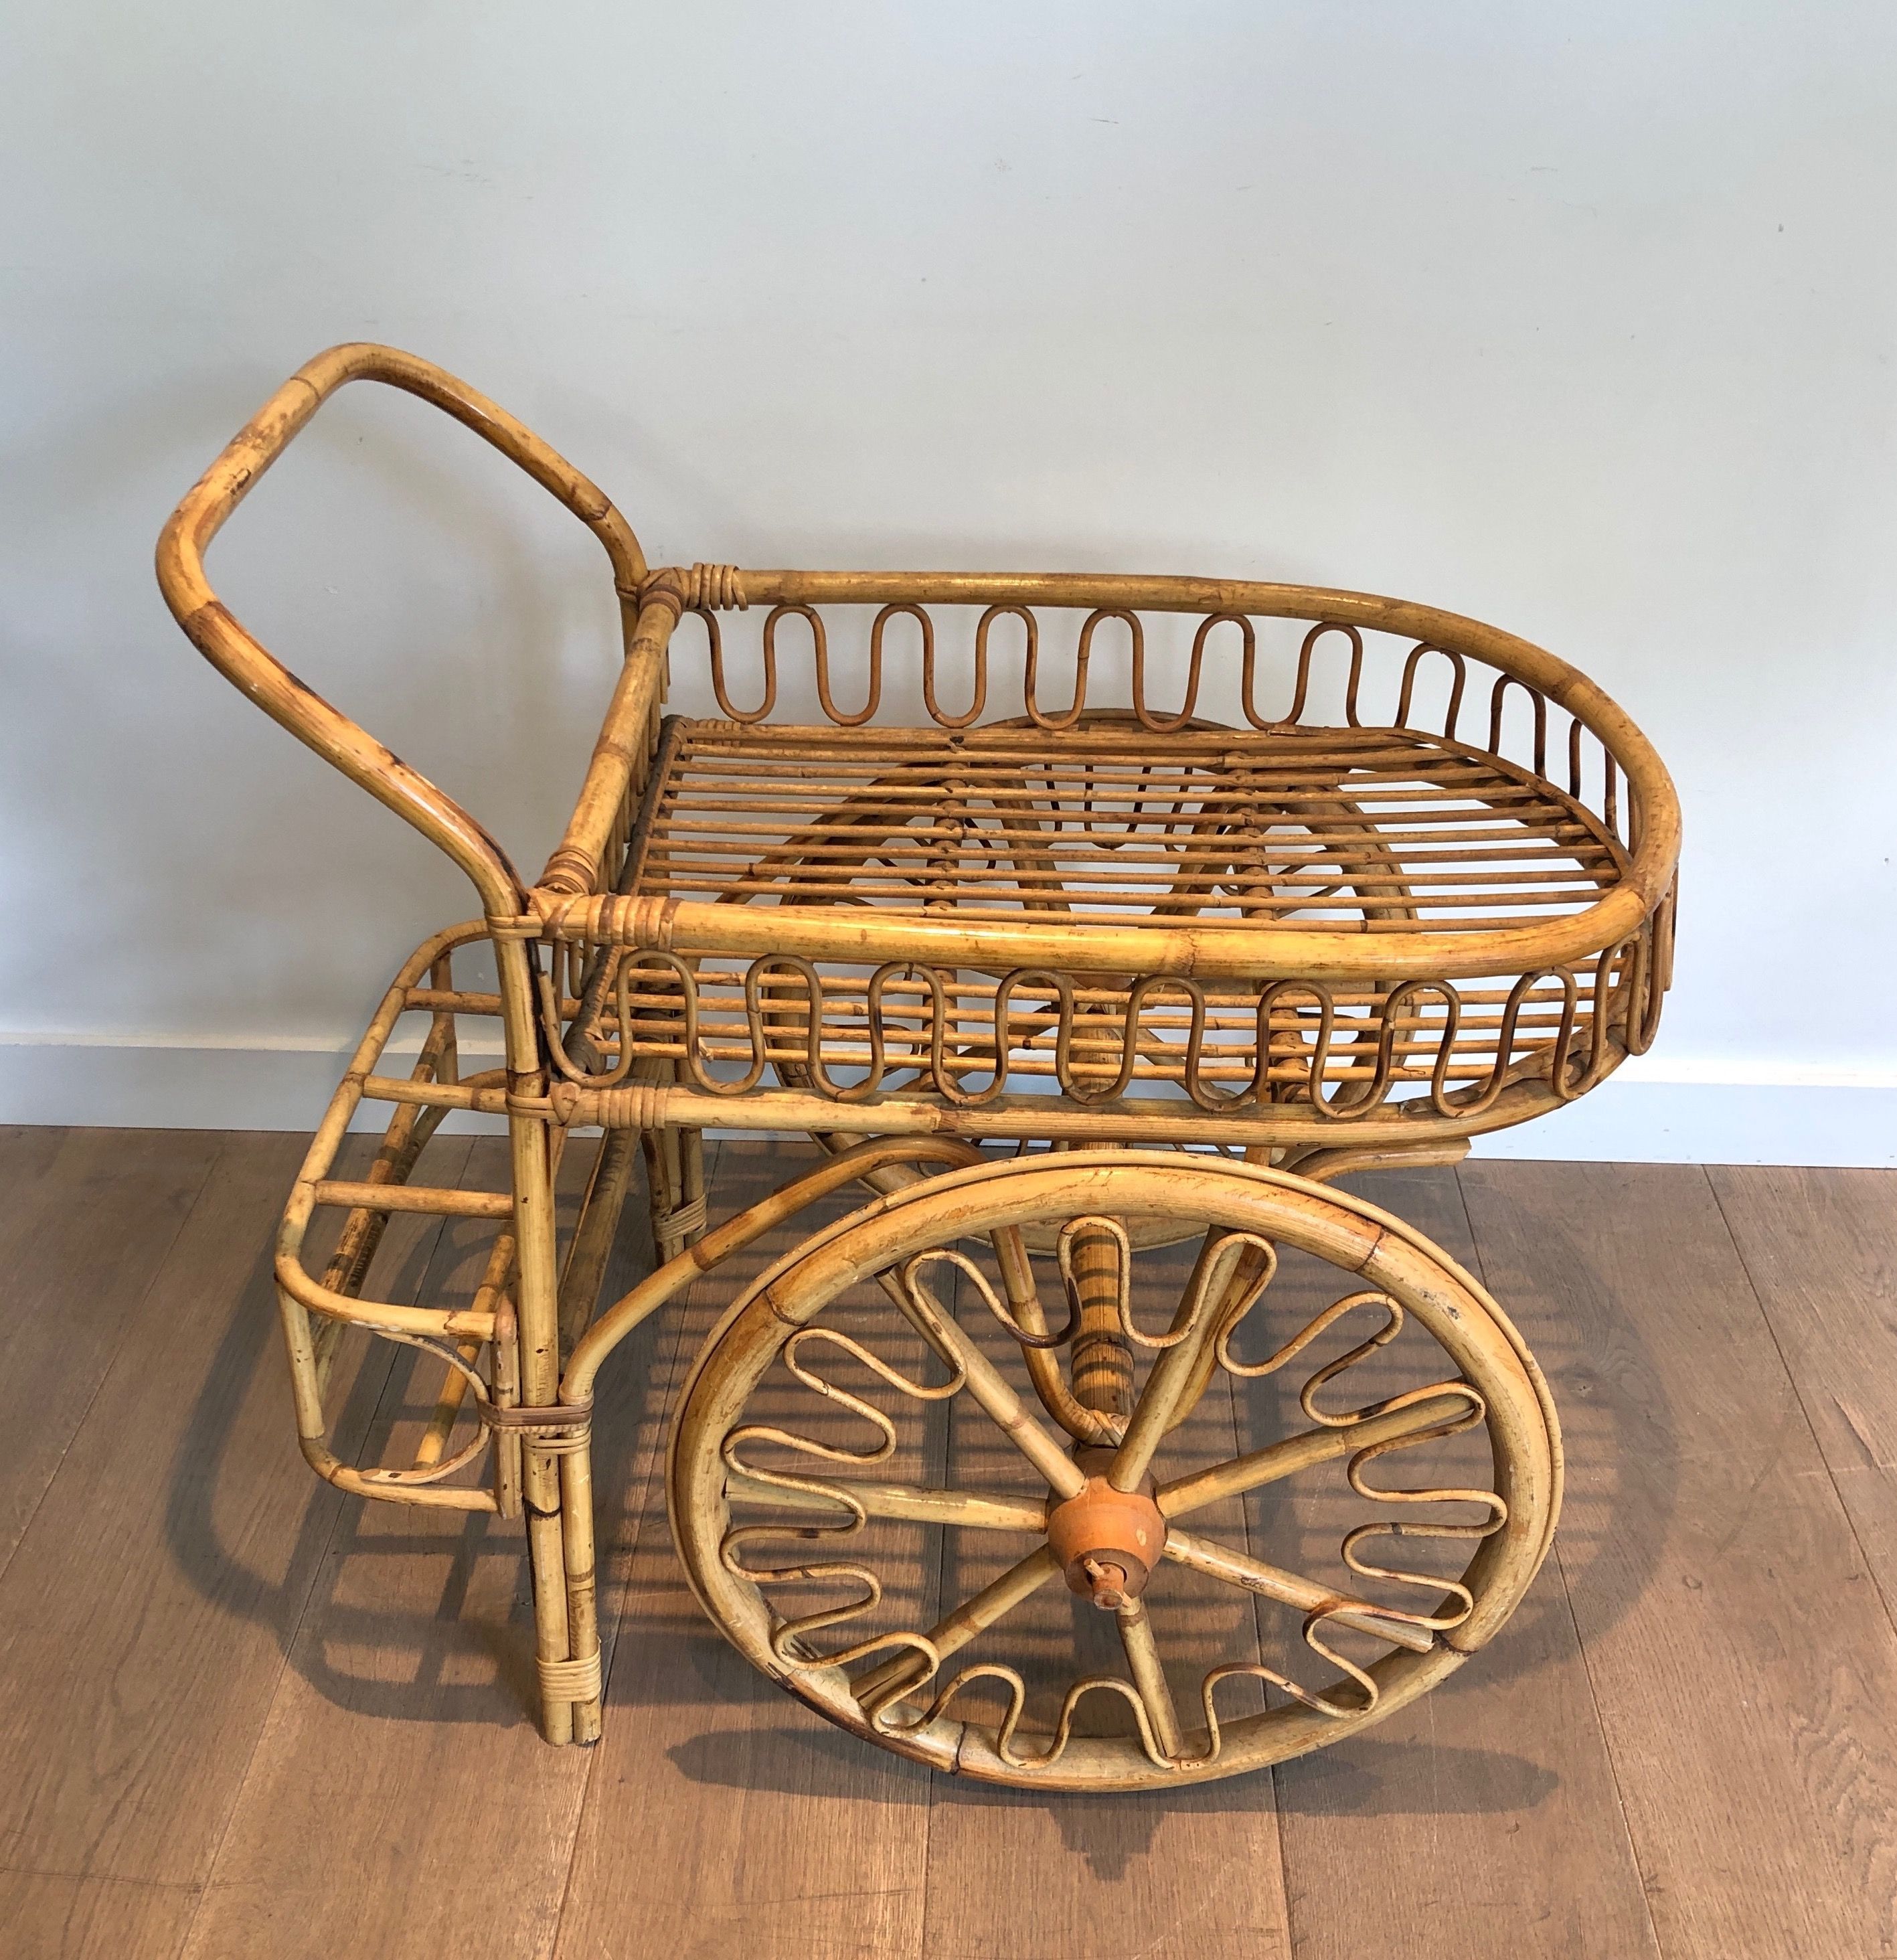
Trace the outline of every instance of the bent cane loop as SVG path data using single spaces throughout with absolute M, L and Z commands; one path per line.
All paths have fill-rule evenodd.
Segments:
M 1217 1240 L 1197 1263 L 1170 1333 L 1155 1340 L 1138 1335 L 1132 1328 L 1130 1304 L 1125 1315 L 1126 1330 L 1135 1340 L 1162 1348 L 1108 1473 L 1108 1480 L 1117 1491 L 1137 1491 L 1148 1472 L 1154 1453 L 1181 1411 L 1182 1402 L 1199 1373 L 1202 1352 L 1246 1316 L 1276 1271 L 1276 1255 L 1269 1242 L 1254 1233 L 1233 1232 Z M 1247 1252 L 1263 1256 L 1262 1268 L 1233 1297 L 1227 1291 Z

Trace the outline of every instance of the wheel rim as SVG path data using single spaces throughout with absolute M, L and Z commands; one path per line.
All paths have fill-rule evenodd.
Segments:
M 674 1426 L 669 1475 L 674 1530 L 691 1583 L 713 1620 L 762 1672 L 852 1732 L 941 1767 L 1030 1787 L 1129 1788 L 1240 1773 L 1341 1739 L 1423 1693 L 1494 1635 L 1545 1554 L 1559 1500 L 1559 1441 L 1545 1388 L 1515 1331 L 1472 1278 L 1409 1228 L 1361 1201 L 1259 1167 L 1169 1153 L 1104 1151 L 986 1166 L 913 1185 L 836 1223 L 781 1259 L 737 1301 L 698 1360 Z M 1181 1216 L 1225 1236 L 1225 1247 L 1154 1278 L 1135 1255 L 1120 1314 L 1138 1363 L 1135 1402 L 1104 1449 L 1081 1453 L 1032 1390 L 1004 1258 L 1008 1232 L 1066 1225 L 1103 1243 L 1116 1220 Z M 1360 1510 L 1326 1571 L 1256 1545 L 1260 1506 L 1331 1472 Z M 1076 1640 L 1103 1621 L 1119 1636 L 1118 1666 L 1089 1672 L 1071 1656 L 1031 1676 L 1011 1665 L 1010 1637 L 1033 1645 L 1033 1617 L 1058 1625 L 1066 1570 L 1088 1558 L 1114 1611 L 1074 1621 Z M 1278 1270 L 1241 1306 L 1240 1261 L 1268 1263 L 1265 1249 L 1344 1283 L 1313 1312 Z M 1163 1513 L 1164 1554 L 1125 1596 L 1141 1488 Z M 1257 1616 L 1189 1615 L 1193 1638 L 1226 1650 L 1183 1652 L 1177 1588 L 1189 1582 Z M 1188 1433 L 1217 1389 L 1248 1414 L 1224 1451 Z M 1290 1433 L 1260 1440 L 1259 1388 L 1291 1384 L 1303 1417 Z M 1050 1546 L 1046 1514 L 1062 1503 L 1081 1533 Z M 1130 1484 L 1132 1503 L 1075 1506 L 1080 1493 Z M 905 1534 L 934 1541 L 942 1596 L 928 1599 L 928 1553 Z M 1193 1413 L 1171 1417 L 1204 1369 Z M 1284 1659 L 1286 1621 L 1296 1624 L 1297 1665 Z M 1470 1475 L 1468 1452 L 1482 1444 L 1488 1475 Z

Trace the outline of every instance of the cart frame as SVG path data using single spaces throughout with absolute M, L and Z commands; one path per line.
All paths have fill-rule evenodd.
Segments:
M 1474 1136 L 1563 1106 L 1652 1042 L 1670 970 L 1680 817 L 1672 782 L 1650 744 L 1606 694 L 1555 656 L 1493 628 L 1435 609 L 1353 592 L 1202 578 L 653 568 L 612 501 L 523 425 L 437 367 L 393 348 L 352 344 L 318 355 L 275 393 L 177 509 L 158 548 L 159 582 L 184 632 L 246 697 L 442 849 L 474 885 L 480 916 L 424 941 L 385 994 L 317 1131 L 284 1216 L 275 1266 L 302 1450 L 319 1475 L 360 1496 L 525 1516 L 533 1571 L 543 1729 L 552 1742 L 596 1739 L 601 1717 L 590 1444 L 594 1380 L 612 1350 L 690 1281 L 829 1192 L 857 1182 L 877 1194 L 864 1215 L 910 1200 L 922 1177 L 981 1180 L 982 1144 L 1033 1140 L 1123 1148 L 1220 1146 L 1289 1191 L 1364 1168 L 1456 1160 Z M 527 880 L 472 815 L 288 672 L 217 598 L 202 559 L 217 531 L 326 399 L 358 379 L 401 388 L 452 415 L 532 476 L 591 530 L 606 553 L 622 618 L 624 659 L 563 836 L 537 877 Z M 1329 730 L 1354 769 L 1427 736 L 1428 770 L 1452 786 L 1479 768 L 1497 808 L 1517 792 L 1548 812 L 1540 858 L 1576 854 L 1583 905 L 1533 882 L 1432 915 L 1427 883 L 1391 859 L 1360 812 L 1332 824 L 1367 841 L 1342 871 L 1350 896 L 1315 918 L 1300 887 L 1212 918 L 1196 886 L 1186 902 L 1065 908 L 1015 864 L 1016 885 L 1043 894 L 1007 909 L 970 904 L 950 870 L 914 902 L 863 905 L 792 888 L 902 768 L 903 756 L 1020 755 L 1105 781 L 1154 752 L 1243 772 L 1300 719 L 1323 635 L 1350 654 L 1346 721 Z M 689 852 L 652 842 L 680 770 L 777 752 L 869 786 L 818 813 L 804 858 L 767 860 L 775 904 L 690 889 Z M 443 1393 L 416 1460 L 388 1469 L 348 1465 L 333 1451 L 324 1395 L 339 1337 L 349 1328 L 425 1348 L 444 1368 Z M 388 1218 L 406 1211 L 491 1219 L 498 1228 L 483 1283 L 469 1305 L 450 1310 L 362 1297 Z M 829 1154 L 765 1202 L 708 1231 L 700 1138 L 710 1129 L 812 1133 Z M 506 1120 L 511 1189 L 490 1195 L 412 1182 L 428 1138 L 457 1110 Z M 645 1159 L 659 1263 L 623 1300 L 596 1300 L 634 1166 Z M 956 716 L 939 705 L 930 608 L 983 608 L 972 708 Z M 879 608 L 861 713 L 836 707 L 821 620 L 837 606 Z M 1144 699 L 1142 616 L 1197 617 L 1185 705 L 1160 712 Z M 883 630 L 921 632 L 928 727 L 870 730 L 883 686 Z M 703 628 L 724 720 L 681 724 L 661 711 L 679 625 L 688 618 Z M 1287 720 L 1256 709 L 1255 629 L 1284 619 L 1310 622 Z M 810 633 L 825 723 L 785 730 L 774 724 L 781 620 Z M 1086 608 L 1070 706 L 1045 709 L 1035 695 L 1038 612 Z M 762 708 L 732 711 L 719 615 L 767 607 Z M 1210 633 L 1243 644 L 1246 726 L 1214 727 L 1194 713 Z M 991 625 L 1028 635 L 1023 717 L 982 722 Z M 1364 635 L 1413 641 L 1393 718 L 1359 719 Z M 1087 701 L 1088 647 L 1097 628 L 1131 635 L 1132 705 L 1103 711 Z M 605 1132 L 576 1225 L 562 1242 L 554 1179 L 568 1136 L 591 1126 Z M 391 1109 L 380 1152 L 363 1179 L 332 1176 L 341 1142 L 366 1102 Z M 1412 730 L 1419 662 L 1438 655 L 1453 676 L 1445 728 Z M 498 1026 L 504 1067 L 463 1074 L 457 1026 L 471 1015 Z M 319 1208 L 343 1213 L 340 1239 L 320 1275 L 304 1265 L 304 1235 Z M 1532 1573 L 1558 1503 L 1558 1439 L 1545 1526 L 1511 1555 Z M 397 1025 L 419 1016 L 426 1029 L 412 1064 L 388 1058 Z M 1488 731 L 1456 732 L 1466 688 Z M 891 1045 L 912 1082 L 886 1091 Z

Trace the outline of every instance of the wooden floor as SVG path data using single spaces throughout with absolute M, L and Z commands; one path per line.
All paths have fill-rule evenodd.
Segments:
M 676 1571 L 654 1471 L 670 1386 L 730 1290 L 727 1274 L 623 1353 L 600 1416 L 610 1673 L 605 1740 L 591 1752 L 545 1748 L 521 1712 L 531 1650 L 520 1536 L 511 1525 L 348 1501 L 311 1479 L 294 1448 L 269 1274 L 272 1228 L 301 1147 L 281 1136 L 14 1130 L 0 1144 L 0 1954 L 133 1956 L 740 1960 L 1363 1960 L 1420 1955 L 1863 1960 L 1897 1948 L 1897 1174 L 1485 1163 L 1367 1185 L 1482 1274 L 1542 1357 L 1564 1414 L 1571 1484 L 1557 1554 L 1501 1641 L 1439 1691 L 1369 1733 L 1279 1771 L 1152 1798 L 1074 1799 L 964 1787 L 833 1732 L 752 1674 L 701 1619 Z M 413 1418 L 408 1368 L 384 1354 L 350 1389 L 345 1452 Z M 407 1217 L 395 1254 L 409 1287 L 471 1285 L 457 1228 Z M 780 1178 L 787 1147 L 723 1146 L 715 1211 Z M 498 1182 L 492 1144 L 461 1141 L 469 1179 Z

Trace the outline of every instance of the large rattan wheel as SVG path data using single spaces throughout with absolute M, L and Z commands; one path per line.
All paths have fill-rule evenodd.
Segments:
M 1545 1384 L 1517 1334 L 1474 1280 L 1421 1236 L 1370 1205 L 1278 1172 L 1211 1156 L 1103 1150 L 1064 1153 L 949 1173 L 887 1195 L 806 1240 L 746 1290 L 699 1354 L 673 1427 L 668 1478 L 674 1531 L 692 1586 L 714 1622 L 759 1669 L 845 1729 L 934 1766 L 1018 1787 L 1122 1790 L 1232 1775 L 1345 1737 L 1427 1691 L 1496 1634 L 1545 1554 L 1559 1503 L 1559 1437 Z M 1196 1240 L 1170 1251 L 1141 1246 L 1141 1222 L 1190 1219 Z

